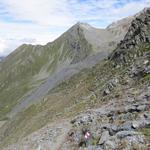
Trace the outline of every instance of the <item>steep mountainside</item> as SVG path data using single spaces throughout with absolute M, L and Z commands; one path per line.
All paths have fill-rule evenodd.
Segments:
M 144 43 L 150 43 L 150 11 L 147 7 L 147 9 L 143 9 L 145 10 L 141 12 L 139 16 L 138 16 L 133 20 L 129 29 L 129 30 L 125 36 L 123 41 L 120 42 L 117 48 L 111 55 L 111 59 L 116 60 L 114 61 L 118 64 L 119 61 L 119 64 L 128 63 L 131 61 L 135 61 L 133 60 L 138 56 L 142 55 L 144 53 L 139 50 L 144 47 L 142 46 L 146 44 Z
M 96 58 L 94 55 L 86 58 L 85 61 L 78 63 L 72 59 L 71 65 L 75 67 L 90 64 L 91 63 L 91 68 L 85 67 L 80 68 L 86 68 L 62 83 L 48 91 L 41 102 L 33 104 L 25 110 L 8 120 L 4 123 L 0 129 L 0 146 L 5 150 L 12 149 L 10 150 L 20 149 L 22 150 L 31 149 L 35 150 L 40 149 L 45 150 L 50 149 L 55 150 L 59 149 L 66 150 L 82 149 L 93 150 L 133 150 L 148 150 L 150 146 L 150 76 L 150 8 L 146 8 L 133 19 L 126 35 L 113 52 L 109 55 L 109 59 L 101 60 L 99 55 L 96 55 L 98 64 L 93 66 L 95 63 L 92 64 L 92 60 Z M 88 139 L 84 139 L 87 132 L 91 135 Z M 109 29 L 115 27 L 112 24 Z M 86 28 L 91 28 L 87 24 Z M 89 38 L 88 43 L 92 42 Z M 92 55 L 93 51 L 88 54 Z M 85 24 L 81 24 L 85 28 Z M 77 61 L 84 57 L 80 57 Z
M 21 46 L 8 56 L 5 60 L 1 65 L 0 70 L 1 71 L 0 78 L 0 101 L 2 109 L 1 110 L 2 112 L 9 111 L 10 108 L 17 103 L 18 103 L 25 93 L 30 90 L 37 87 L 46 80 L 48 76 L 49 76 L 61 68 L 68 66 L 71 63 L 75 63 L 82 60 L 86 57 L 92 53 L 92 48 L 90 44 L 86 41 L 82 32 L 82 31 L 78 25 L 74 25 L 69 31 L 65 33 L 59 38 L 55 41 L 44 46 L 39 45 L 35 46 L 31 45 L 25 45 L 25 44 Z
M 18 48 L 5 59 L 5 61 L 0 64 L 0 102 L 0 118 L 5 118 L 5 114 L 9 113 L 8 117 L 14 115 L 35 102 L 40 101 L 47 93 L 51 89 L 57 85 L 62 81 L 68 78 L 82 70 L 83 68 L 87 68 L 92 66 L 108 56 L 112 50 L 116 47 L 117 43 L 121 40 L 126 33 L 129 26 L 129 23 L 126 28 L 123 28 L 121 34 L 113 33 L 113 30 L 117 30 L 118 26 L 110 31 L 107 31 L 107 29 L 98 29 L 94 28 L 89 25 L 81 23 L 77 23 L 66 32 L 53 42 L 51 42 L 43 46 L 41 45 L 28 45 L 24 44 Z M 12 110 L 13 106 L 15 108 Z

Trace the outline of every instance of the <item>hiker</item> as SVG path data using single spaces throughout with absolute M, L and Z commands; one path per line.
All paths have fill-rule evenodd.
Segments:
M 88 146 L 89 139 L 91 138 L 91 133 L 86 129 L 82 129 L 82 136 L 81 140 L 79 144 L 79 147 L 84 147 Z

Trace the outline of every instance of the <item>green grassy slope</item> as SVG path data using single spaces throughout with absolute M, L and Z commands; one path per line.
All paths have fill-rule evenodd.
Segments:
M 92 47 L 85 39 L 82 30 L 79 26 L 75 25 L 68 31 L 56 40 L 44 46 L 39 45 L 35 46 L 31 45 L 27 45 L 25 44 L 21 46 L 8 56 L 2 64 L 0 64 L 0 109 L 0 120 L 4 119 L 6 114 L 10 111 L 12 107 L 16 105 L 22 98 L 24 95 L 32 89 L 37 87 L 46 80 L 47 77 L 53 73 L 58 69 L 60 65 L 62 66 L 66 64 L 79 62 L 92 53 Z

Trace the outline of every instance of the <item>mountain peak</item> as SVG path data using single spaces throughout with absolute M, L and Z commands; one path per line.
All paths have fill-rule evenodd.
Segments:
M 80 25 L 86 25 L 91 26 L 89 24 L 85 22 L 80 22 L 80 21 L 75 24 Z
M 145 7 L 143 10 L 134 15 L 134 19 L 135 18 L 143 14 L 148 13 L 146 12 L 150 10 L 150 7 Z
M 92 28 L 92 26 L 90 24 L 82 22 L 78 22 L 73 26 L 75 26 L 87 29 Z

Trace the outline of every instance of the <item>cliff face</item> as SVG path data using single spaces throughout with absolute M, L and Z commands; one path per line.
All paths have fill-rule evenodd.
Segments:
M 144 9 L 143 12 L 140 13 L 139 16 L 136 17 L 132 22 L 128 32 L 127 33 L 124 39 L 120 44 L 120 48 L 129 49 L 127 48 L 132 48 L 139 44 L 144 43 L 150 43 L 150 8 L 146 8 L 148 9 Z
M 110 56 L 112 60 L 114 60 L 119 63 L 128 62 L 134 59 L 138 54 L 138 56 L 142 56 L 143 55 L 142 48 L 143 46 L 143 49 L 146 49 L 146 45 L 150 43 L 150 8 L 146 8 L 139 14 L 136 17 L 132 22 L 128 32 L 127 33 L 124 38 L 118 45 L 115 51 Z

